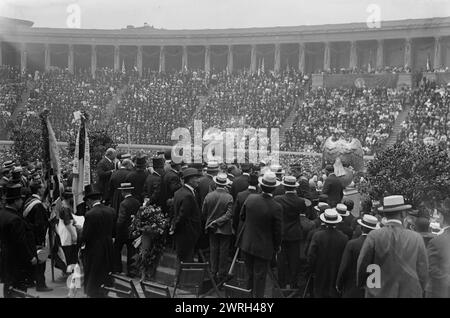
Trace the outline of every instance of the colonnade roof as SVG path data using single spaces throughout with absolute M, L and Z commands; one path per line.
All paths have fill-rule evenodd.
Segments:
M 81 29 L 32 27 L 33 22 L 29 21 L 5 18 L 0 17 L 0 40 L 6 41 L 52 43 L 135 45 L 137 40 L 143 40 L 142 45 L 208 45 L 281 43 L 308 42 L 341 41 L 408 38 L 450 36 L 450 17 L 443 17 L 423 19 L 413 19 L 390 21 L 381 21 L 381 28 L 369 28 L 366 23 L 325 24 L 321 25 L 285 26 L 277 27 L 218 29 L 175 30 L 160 29 L 149 27 L 138 27 L 118 29 Z

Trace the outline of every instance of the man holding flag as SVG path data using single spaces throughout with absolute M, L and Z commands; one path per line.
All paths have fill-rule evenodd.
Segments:
M 75 149 L 73 169 L 73 175 L 72 190 L 74 194 L 74 209 L 77 215 L 84 214 L 84 206 L 83 195 L 84 187 L 91 184 L 90 175 L 90 156 L 88 132 L 86 128 L 87 114 L 78 111 L 74 113 L 75 121 L 79 121 L 80 125 L 77 136 Z

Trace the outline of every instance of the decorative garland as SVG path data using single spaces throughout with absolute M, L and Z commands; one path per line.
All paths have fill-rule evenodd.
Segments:
M 153 205 L 149 205 L 144 208 L 141 208 L 132 222 L 130 228 L 131 238 L 135 240 L 134 242 L 135 247 L 140 246 L 139 252 L 135 257 L 137 267 L 143 275 L 151 277 L 154 276 L 155 272 L 165 248 L 168 234 L 169 222 L 169 218 L 164 214 L 159 206 Z M 151 239 L 150 244 L 142 244 L 143 238 Z

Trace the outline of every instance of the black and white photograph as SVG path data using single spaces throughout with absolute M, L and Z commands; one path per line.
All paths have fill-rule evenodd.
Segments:
M 450 298 L 450 53 L 450 1 L 441 0 L 0 0 L 0 298 L 160 298 L 173 299 L 160 309 L 174 313 L 252 312 L 281 313 L 281 299 L 296 299 L 296 304 L 319 298 Z

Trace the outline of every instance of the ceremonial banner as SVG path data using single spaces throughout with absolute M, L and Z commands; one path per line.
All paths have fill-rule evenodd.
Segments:
M 79 130 L 77 136 L 75 148 L 73 170 L 73 177 L 72 190 L 74 194 L 74 211 L 77 211 L 77 206 L 83 202 L 83 198 L 84 186 L 91 184 L 90 175 L 90 157 L 89 142 L 88 133 L 86 127 L 86 115 L 79 112 L 74 113 L 75 119 L 80 121 L 80 125 Z
M 43 140 L 44 146 L 44 155 L 43 166 L 45 179 L 48 192 L 49 193 L 50 203 L 55 204 L 59 198 L 60 194 L 60 190 L 62 190 L 61 177 L 60 161 L 59 156 L 59 152 L 55 135 L 50 122 L 48 118 L 49 110 L 44 110 L 41 115 L 42 127 Z M 51 218 L 54 218 L 53 212 Z

